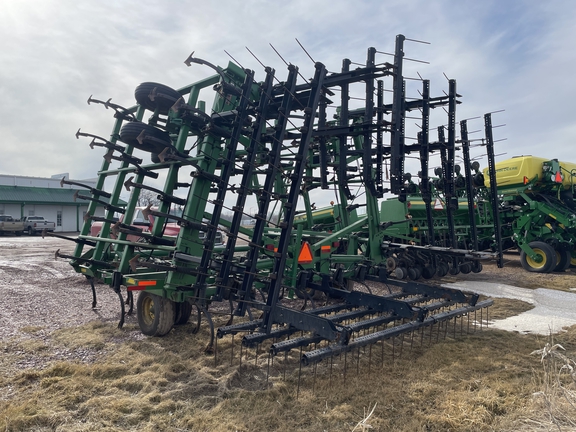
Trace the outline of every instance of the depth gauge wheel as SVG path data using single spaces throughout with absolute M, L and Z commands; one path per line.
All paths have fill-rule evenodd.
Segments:
M 546 273 L 551 272 L 556 267 L 557 261 L 556 253 L 552 246 L 546 243 L 538 241 L 535 241 L 528 244 L 539 258 L 540 259 L 533 259 L 522 250 L 520 254 L 520 259 L 522 267 L 529 272 Z
M 170 300 L 150 293 L 145 291 L 141 291 L 138 297 L 137 304 L 137 315 L 139 326 L 143 334 L 150 336 L 164 336 L 172 329 L 175 321 L 175 312 L 174 303 Z

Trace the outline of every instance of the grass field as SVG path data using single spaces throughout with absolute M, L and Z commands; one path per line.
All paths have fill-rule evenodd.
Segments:
M 113 324 L 93 323 L 84 326 L 61 329 L 47 335 L 40 326 L 20 329 L 25 337 L 2 342 L 0 366 L 0 431 L 67 431 L 128 430 L 151 431 L 349 431 L 353 430 L 442 431 L 571 430 L 576 399 L 572 398 L 572 379 L 569 366 L 576 349 L 576 328 L 552 337 L 522 335 L 487 329 L 461 334 L 461 323 L 415 335 L 367 348 L 299 371 L 297 351 L 270 362 L 263 346 L 259 353 L 244 348 L 240 362 L 239 337 L 218 340 L 218 357 L 204 353 L 207 336 L 206 328 L 192 335 L 190 325 L 177 328 L 165 338 L 141 338 L 135 324 L 119 331 Z M 497 300 L 490 318 L 518 312 L 527 306 L 519 302 Z M 536 353 L 548 344 L 549 348 L 558 343 L 566 350 L 557 349 Z

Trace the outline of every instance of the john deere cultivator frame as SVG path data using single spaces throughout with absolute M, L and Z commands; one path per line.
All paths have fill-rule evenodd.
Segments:
M 91 146 L 103 146 L 106 152 L 96 187 L 77 197 L 90 201 L 84 225 L 71 255 L 61 254 L 92 283 L 95 278 L 102 279 L 118 293 L 122 305 L 121 287 L 140 292 L 137 305 L 139 324 L 144 334 L 161 336 L 188 319 L 194 306 L 212 327 L 210 308 L 216 301 L 229 303 L 232 316 L 248 316 L 250 320 L 218 328 L 218 336 L 243 332 L 247 346 L 301 332 L 302 336 L 273 344 L 274 353 L 325 341 L 321 349 L 304 354 L 303 361 L 308 363 L 433 323 L 451 319 L 490 305 L 491 301 L 478 302 L 478 296 L 417 282 L 391 279 L 391 263 L 401 259 L 413 279 L 433 277 L 440 266 L 456 274 L 462 267 L 478 269 L 478 260 L 492 256 L 469 249 L 458 249 L 455 239 L 447 247 L 384 242 L 385 229 L 399 222 L 379 212 L 379 199 L 392 192 L 405 202 L 408 184 L 403 173 L 405 156 L 414 152 L 422 160 L 422 190 L 429 207 L 428 155 L 436 150 L 442 154 L 444 178 L 452 180 L 456 147 L 455 115 L 458 98 L 455 80 L 450 80 L 447 94 L 431 98 L 429 81 L 423 80 L 422 98 L 407 100 L 402 72 L 404 36 L 397 37 L 393 63 L 376 63 L 376 49 L 369 48 L 365 65 L 352 69 L 350 60 L 344 59 L 341 72 L 329 72 L 322 63 L 315 63 L 313 78 L 303 80 L 297 66 L 289 64 L 286 78 L 280 82 L 274 69 L 266 67 L 263 81 L 256 81 L 254 72 L 231 63 L 224 69 L 192 56 L 186 62 L 213 69 L 216 74 L 178 90 L 154 83 L 143 83 L 135 90 L 137 105 L 130 108 L 92 99 L 114 109 L 116 121 L 109 139 L 78 131 L 78 135 L 92 138 Z M 144 209 L 144 217 L 153 222 L 149 231 L 133 225 L 139 195 L 144 189 L 156 193 L 161 205 Z M 429 111 L 439 106 L 448 108 L 447 139 L 441 126 L 437 143 L 428 141 Z M 322 293 L 339 300 L 330 305 L 304 310 L 290 307 L 286 299 L 294 293 L 312 301 Z M 405 119 L 408 111 L 421 111 L 422 131 L 416 144 L 405 143 Z M 353 290 L 353 282 L 384 282 L 388 288 L 386 296 Z M 337 203 L 317 211 L 312 200 L 317 188 L 333 195 Z M 401 321 L 405 324 L 358 338 L 359 331 Z M 175 238 L 163 235 L 169 221 L 176 221 L 181 229 Z M 213 89 L 214 103 L 208 111 L 198 96 Z M 107 212 L 102 219 L 92 215 L 105 196 Z M 118 206 L 123 186 L 132 191 L 125 207 Z M 459 204 L 449 184 L 447 195 L 450 210 Z M 91 235 L 91 223 L 103 223 L 99 236 Z M 216 245 L 217 231 L 226 233 L 226 245 Z M 349 107 L 361 89 L 361 107 Z M 115 182 L 110 194 L 103 191 L 105 180 Z M 390 163 L 390 185 L 386 181 L 383 166 Z M 152 163 L 145 162 L 134 153 L 150 154 Z M 255 222 L 249 227 L 242 224 L 248 213 Z M 170 214 L 175 205 L 182 208 L 181 215 Z M 392 98 L 385 104 L 385 85 Z M 253 320 L 253 310 L 259 311 L 260 318 Z

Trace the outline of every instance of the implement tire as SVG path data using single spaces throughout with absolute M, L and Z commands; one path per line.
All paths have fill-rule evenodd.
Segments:
M 564 272 L 570 267 L 572 258 L 571 253 L 569 250 L 556 250 L 557 261 L 557 265 L 554 269 L 555 272 Z
M 535 241 L 528 244 L 533 249 L 535 253 L 541 257 L 540 263 L 532 259 L 522 250 L 520 254 L 520 259 L 522 267 L 529 272 L 546 273 L 553 271 L 557 264 L 557 259 L 556 252 L 553 247 L 546 243 L 539 241 Z
M 137 304 L 137 315 L 139 326 L 143 334 L 150 336 L 163 336 L 170 332 L 174 326 L 175 316 L 175 310 L 174 303 L 170 300 L 150 293 L 146 291 L 141 291 L 138 297 Z
M 181 98 L 180 93 L 170 87 L 162 84 L 151 82 L 145 82 L 136 87 L 135 92 L 135 98 L 137 102 L 145 108 L 151 111 L 156 111 L 160 114 L 166 115 L 177 100 Z M 156 94 L 153 101 L 150 96 L 154 94 Z
M 175 326 L 179 325 L 183 325 L 188 322 L 191 315 L 192 309 L 192 304 L 187 301 L 182 302 L 174 302 L 175 308 L 175 313 L 174 324 Z
M 144 151 L 158 154 L 162 152 L 164 148 L 171 145 L 171 140 L 168 133 L 146 123 L 140 122 L 128 122 L 123 125 L 120 131 L 120 141 Z M 141 143 L 138 139 L 141 133 L 144 133 L 144 138 Z

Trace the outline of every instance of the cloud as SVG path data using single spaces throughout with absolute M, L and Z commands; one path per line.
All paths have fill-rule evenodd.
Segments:
M 259 78 L 264 77 L 260 65 L 244 47 L 249 47 L 263 63 L 275 67 L 281 80 L 286 74 L 286 66 L 268 44 L 273 44 L 286 61 L 299 65 L 305 78 L 312 75 L 313 63 L 296 43 L 297 37 L 315 60 L 324 62 L 329 70 L 338 71 L 345 56 L 358 63 L 365 62 L 367 48 L 374 45 L 379 51 L 392 52 L 396 33 L 401 33 L 410 38 L 432 42 L 428 45 L 406 42 L 406 57 L 430 61 L 430 65 L 407 63 L 406 70 L 415 77 L 417 72 L 432 80 L 432 92 L 437 94 L 448 88 L 443 73 L 456 80 L 464 102 L 459 108 L 459 118 L 478 116 L 489 111 L 506 109 L 494 118 L 508 126 L 498 131 L 499 137 L 508 139 L 498 147 L 509 155 L 528 152 L 542 156 L 576 160 L 576 149 L 567 146 L 576 139 L 571 110 L 576 90 L 571 83 L 575 60 L 570 46 L 575 38 L 572 21 L 576 7 L 571 1 L 538 2 L 412 1 L 360 1 L 352 3 L 344 0 L 271 2 L 262 0 L 206 2 L 153 1 L 81 2 L 69 0 L 24 1 L 5 3 L 0 14 L 3 24 L 0 35 L 5 43 L 0 55 L 0 119 L 0 132 L 3 154 L 0 163 L 1 173 L 41 176 L 67 171 L 75 178 L 94 177 L 102 160 L 81 141 L 75 141 L 74 134 L 77 129 L 108 136 L 113 123 L 112 112 L 100 106 L 86 106 L 88 95 L 126 105 L 133 105 L 133 89 L 142 81 L 158 81 L 177 88 L 204 77 L 211 72 L 201 67 L 186 68 L 183 61 L 191 52 L 215 64 L 225 65 L 229 60 L 225 49 L 245 67 L 255 69 Z M 416 92 L 419 83 L 409 83 L 410 91 Z M 443 113 L 437 113 L 437 122 L 442 122 Z

